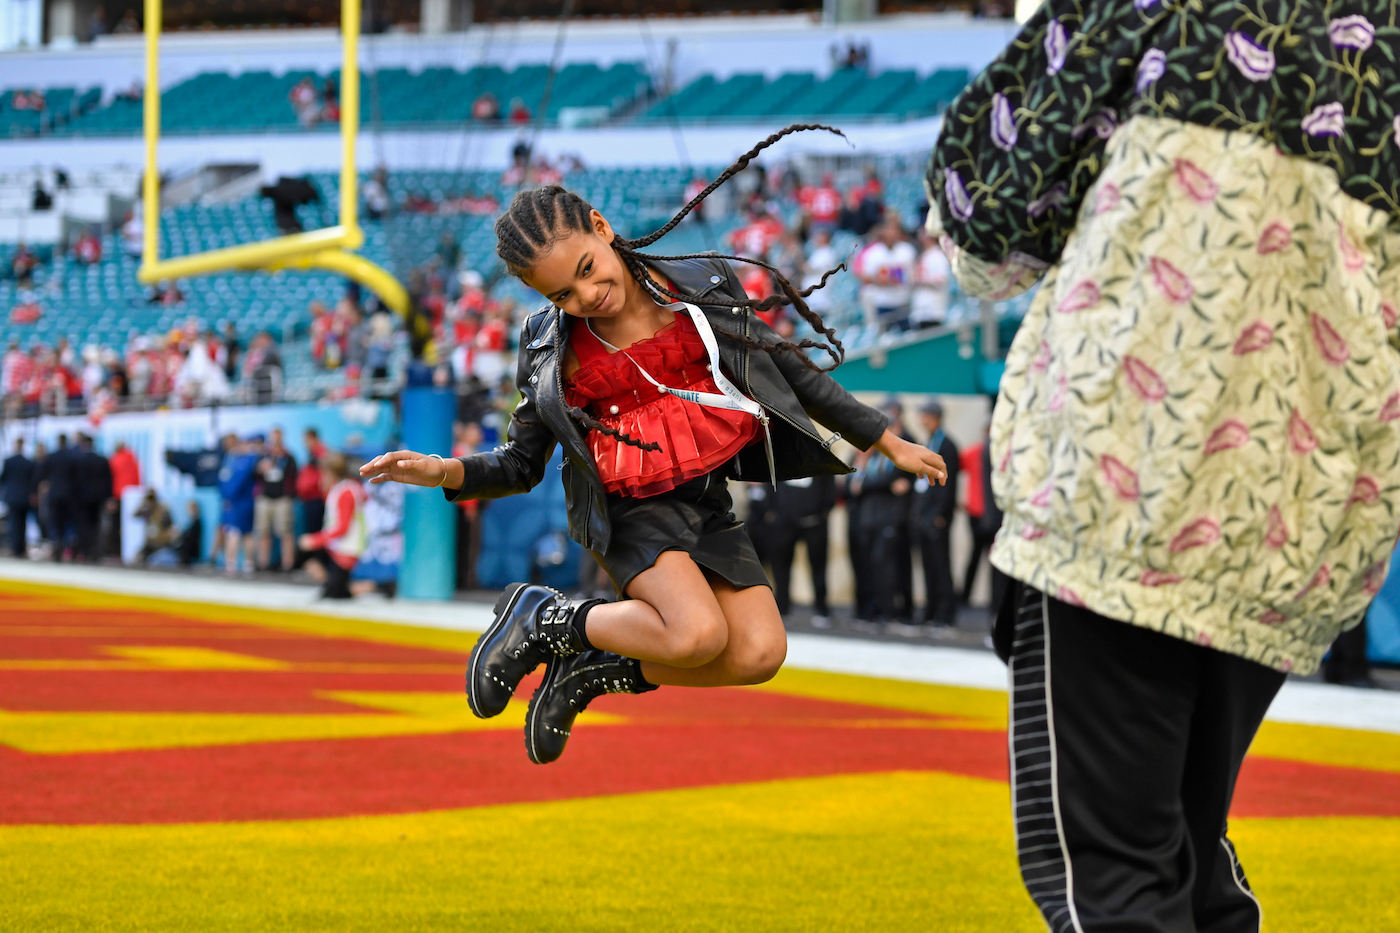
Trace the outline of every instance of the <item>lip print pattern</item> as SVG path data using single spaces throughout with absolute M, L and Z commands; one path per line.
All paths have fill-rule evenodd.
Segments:
M 1059 304 L 1056 309 L 1058 313 L 1067 314 L 1083 310 L 1095 306 L 1100 300 L 1101 294 L 1097 285 L 1093 281 L 1085 280 L 1076 284 Z
M 1318 445 L 1314 432 L 1308 423 L 1295 408 L 1290 417 L 1287 431 L 1290 448 L 1295 454 L 1305 455 L 1317 449 Z
M 1154 256 L 1149 259 L 1149 266 L 1158 289 L 1174 303 L 1183 303 L 1189 301 L 1196 291 L 1189 278 L 1170 262 L 1160 257 Z
M 1191 161 L 1179 158 L 1174 161 L 1174 173 L 1177 181 L 1188 195 L 1198 203 L 1207 204 L 1213 201 L 1218 195 L 1220 191 L 1219 185 L 1210 176 Z
M 1237 356 L 1245 355 L 1265 349 L 1272 344 L 1274 336 L 1274 328 L 1263 321 L 1255 321 L 1249 325 L 1241 332 L 1232 349 L 1232 353 Z
M 1188 550 L 1213 544 L 1219 541 L 1221 536 L 1220 526 L 1214 518 L 1202 517 L 1186 525 L 1175 537 L 1169 545 L 1169 552 L 1178 553 Z
M 1104 478 L 1117 497 L 1125 501 L 1136 501 L 1140 495 L 1139 479 L 1137 473 L 1115 457 L 1108 455 L 1103 455 L 1100 462 Z
M 1149 403 L 1159 402 L 1167 396 L 1167 386 L 1155 370 L 1134 356 L 1125 356 L 1122 365 L 1124 374 L 1130 386 L 1137 395 Z
M 1311 327 L 1315 343 L 1324 358 L 1331 364 L 1339 365 L 1348 361 L 1351 356 L 1351 349 L 1345 340 L 1326 319 L 1314 312 L 1311 316 Z
M 1292 245 L 1292 232 L 1289 225 L 1280 221 L 1271 221 L 1262 231 L 1256 246 L 1257 254 L 1265 255 L 1283 250 Z
M 1207 456 L 1223 451 L 1241 447 L 1248 443 L 1251 438 L 1249 427 L 1237 420 L 1229 420 L 1218 426 L 1212 433 L 1205 444 L 1204 453 Z
M 1274 549 L 1278 549 L 1284 546 L 1288 540 L 1288 530 L 1280 510 L 1277 505 L 1272 505 L 1268 517 L 1267 530 L 1265 540 L 1266 545 Z

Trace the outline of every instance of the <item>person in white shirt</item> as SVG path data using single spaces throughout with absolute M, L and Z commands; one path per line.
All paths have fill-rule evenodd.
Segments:
M 917 328 L 926 328 L 942 325 L 947 319 L 950 293 L 951 271 L 950 263 L 940 247 L 922 228 L 919 232 L 920 252 L 915 270 L 909 319 L 911 326 Z
M 382 165 L 376 169 L 371 178 L 362 185 L 361 190 L 365 204 L 365 216 L 371 220 L 378 220 L 383 218 L 390 212 L 391 202 L 387 187 L 387 171 Z
M 876 323 L 884 330 L 901 330 L 907 328 L 913 278 L 918 255 L 914 247 L 904 239 L 904 233 L 897 219 L 890 216 L 875 229 L 875 239 L 856 256 L 854 271 L 862 283 L 861 297 L 868 323 Z
M 821 280 L 822 275 L 840 264 L 841 258 L 831 243 L 831 229 L 818 227 L 814 230 L 809 243 L 810 252 L 806 260 L 806 272 L 802 280 L 802 287 L 806 289 L 817 285 Z M 808 307 L 822 315 L 833 307 L 830 289 L 817 289 L 807 299 Z

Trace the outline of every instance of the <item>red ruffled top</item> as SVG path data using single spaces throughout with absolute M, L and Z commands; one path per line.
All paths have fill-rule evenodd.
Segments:
M 568 404 L 587 410 L 597 421 L 634 439 L 659 444 L 660 451 L 644 451 L 594 429 L 586 438 L 607 492 L 637 498 L 659 495 L 719 467 L 758 437 L 760 422 L 747 412 L 699 405 L 659 391 L 638 371 L 638 363 L 657 381 L 669 387 L 719 394 L 701 337 L 689 317 L 677 313 L 675 321 L 648 339 L 635 343 L 622 352 L 610 352 L 582 319 L 573 319 L 568 343 L 582 365 L 565 386 Z

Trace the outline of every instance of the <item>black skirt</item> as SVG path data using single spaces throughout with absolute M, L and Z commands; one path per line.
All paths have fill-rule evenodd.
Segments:
M 644 498 L 607 495 L 608 516 L 613 530 L 608 551 L 591 553 L 609 576 L 620 598 L 637 575 L 653 567 L 662 552 L 676 550 L 687 552 L 698 565 L 717 574 L 737 589 L 770 584 L 745 527 L 732 514 L 733 503 L 721 470 L 687 482 L 666 493 Z

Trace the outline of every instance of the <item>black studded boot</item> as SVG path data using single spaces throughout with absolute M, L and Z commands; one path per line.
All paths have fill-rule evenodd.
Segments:
M 526 748 L 531 761 L 537 764 L 553 762 L 562 755 L 576 717 L 597 697 L 607 693 L 639 694 L 658 689 L 642 678 L 640 661 L 597 649 L 591 649 L 578 654 L 550 658 L 543 682 L 530 701 L 525 728 Z
M 491 718 L 503 712 L 521 679 L 550 657 L 578 654 L 586 647 L 572 623 L 577 610 L 602 600 L 576 601 L 549 587 L 519 583 L 509 587 L 496 602 L 494 621 L 472 649 L 466 675 L 466 691 L 470 708 L 478 718 Z

